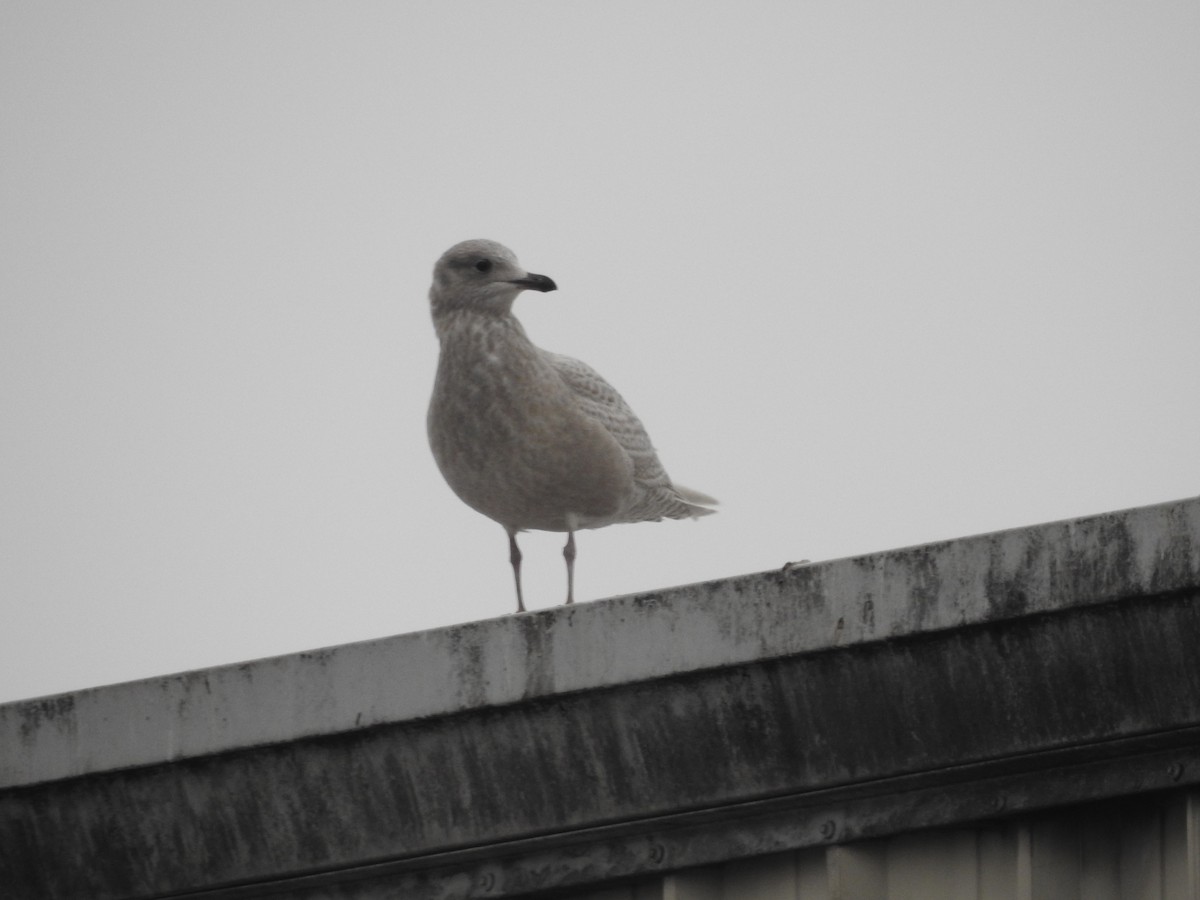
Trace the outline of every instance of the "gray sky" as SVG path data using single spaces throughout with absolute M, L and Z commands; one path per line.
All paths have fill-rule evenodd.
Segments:
M 431 462 L 423 423 L 437 352 L 425 298 L 433 262 L 451 243 L 480 236 L 502 241 L 561 290 L 521 296 L 515 309 L 538 344 L 587 360 L 639 411 L 674 479 L 721 498 L 721 514 L 700 521 L 620 526 L 580 534 L 576 593 L 585 600 L 1192 496 L 1200 492 L 1200 7 L 1187 2 L 831 3 L 7 3 L 0 14 L 0 702 L 506 614 L 514 607 L 504 530 L 456 500 Z M 526 598 L 534 609 L 559 603 L 565 591 L 560 534 L 524 536 Z

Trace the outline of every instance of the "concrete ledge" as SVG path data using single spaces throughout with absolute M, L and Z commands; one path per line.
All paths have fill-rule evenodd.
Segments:
M 0 705 L 0 788 L 132 767 L 448 714 L 771 658 L 1185 589 L 1200 581 L 1200 498 L 804 566 L 782 575 L 774 571 L 285 656 Z
M 142 898 L 166 896 L 423 897 L 508 896 L 762 853 L 1200 781 L 1200 499 L 1186 501 L 525 615 L 0 707 L 0 881 L 14 898 Z

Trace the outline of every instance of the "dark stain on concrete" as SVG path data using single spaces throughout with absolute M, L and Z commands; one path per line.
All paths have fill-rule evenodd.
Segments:
M 1114 604 L 884 641 L 558 696 L 145 768 L 0 793 L 0 879 L 19 897 L 57 898 L 146 896 L 205 885 L 424 854 L 628 819 L 823 788 L 1200 724 L 1200 605 L 1194 594 L 1149 602 Z M 535 652 L 545 631 L 531 616 L 526 645 Z
M 21 739 L 26 742 L 31 741 L 39 730 L 51 725 L 60 728 L 74 729 L 75 695 L 60 695 L 39 700 L 22 703 L 17 708 L 21 719 L 19 730 Z

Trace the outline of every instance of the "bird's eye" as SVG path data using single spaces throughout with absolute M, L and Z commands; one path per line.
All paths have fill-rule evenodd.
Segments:
M 486 273 L 492 269 L 492 261 L 485 259 L 481 259 L 474 264 L 474 267 L 477 271 Z

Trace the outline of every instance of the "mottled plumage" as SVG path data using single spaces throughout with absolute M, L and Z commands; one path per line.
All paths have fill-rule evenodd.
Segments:
M 492 241 L 472 240 L 451 247 L 436 264 L 430 293 L 431 309 L 441 349 L 427 425 L 432 452 L 444 477 L 462 501 L 504 526 L 509 536 L 519 610 L 524 610 L 516 534 L 527 529 L 567 532 L 568 603 L 573 602 L 574 531 L 617 523 L 695 517 L 711 513 L 712 498 L 671 483 L 655 453 L 643 425 L 615 389 L 585 363 L 535 347 L 511 311 L 516 296 L 523 290 L 555 291 L 553 280 L 523 271 L 510 250 Z

